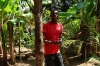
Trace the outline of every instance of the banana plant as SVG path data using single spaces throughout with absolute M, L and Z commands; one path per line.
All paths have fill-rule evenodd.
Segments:
M 69 8 L 67 12 L 60 12 L 59 17 L 65 28 L 66 34 L 68 31 L 68 29 L 72 31 L 68 33 L 71 34 L 73 33 L 70 33 L 74 30 L 76 30 L 76 29 L 74 29 L 72 30 L 73 27 L 77 26 L 77 27 L 77 31 L 74 31 L 74 33 L 72 37 L 75 36 L 76 38 L 75 34 L 77 34 L 77 36 L 78 36 L 80 32 L 82 34 L 78 37 L 77 37 L 79 40 L 84 41 L 82 45 L 83 46 L 84 44 L 84 47 L 82 47 L 83 51 L 83 55 L 85 52 L 84 50 L 86 49 L 88 51 L 91 49 L 87 49 L 86 46 L 88 42 L 86 42 L 90 40 L 88 40 L 91 33 L 90 32 L 90 28 L 89 30 L 88 26 L 94 27 L 95 25 L 96 20 L 95 22 L 96 18 L 96 8 L 97 4 L 96 6 L 97 0 L 75 0 L 76 3 L 71 7 Z M 72 26 L 70 27 L 68 26 L 69 24 L 70 22 Z M 62 20 L 63 19 L 65 20 Z
M 4 9 L 8 3 L 8 0 L 3 1 L 5 0 L 0 0 L 0 29 L 2 41 L 3 53 L 3 60 L 4 58 L 3 65 L 6 66 L 7 66 L 7 53 L 6 49 L 5 38 L 3 37 L 5 37 L 3 29 L 3 25 L 4 17 Z
M 13 0 L 15 1 L 9 0 L 1 0 L 0 4 L 1 2 L 0 7 L 0 18 L 1 16 L 0 23 L 2 29 L 1 30 L 2 35 L 1 33 L 3 40 L 2 39 L 3 45 L 3 49 L 4 47 L 3 52 L 4 50 L 3 54 L 4 53 L 3 55 L 5 55 L 4 58 L 5 58 L 4 61 L 4 66 L 7 66 L 7 49 L 6 51 L 7 45 L 6 46 L 7 42 L 8 41 L 9 41 L 10 47 L 11 62 L 13 65 L 14 63 L 14 59 L 15 61 L 14 56 L 14 50 L 13 37 L 13 26 L 15 23 L 15 18 L 19 18 L 17 16 L 21 15 L 23 13 L 20 11 L 18 11 L 19 5 L 19 3 L 22 1 L 18 0 Z

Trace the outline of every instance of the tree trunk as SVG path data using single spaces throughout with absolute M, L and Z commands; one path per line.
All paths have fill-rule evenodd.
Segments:
M 22 61 L 21 56 L 21 43 L 20 39 L 21 41 L 20 34 L 20 21 L 18 24 L 18 33 L 19 31 L 18 35 L 19 45 L 19 57 L 20 55 L 19 61 Z
M 0 63 L 2 66 L 3 62 L 2 64 L 3 58 L 2 59 L 3 56 L 3 51 L 1 43 L 0 45 Z
M 90 43 L 89 45 L 90 41 L 89 39 L 88 41 L 90 34 L 89 28 L 85 25 L 84 24 L 85 23 L 81 23 L 84 25 L 79 26 L 82 27 L 80 29 L 82 33 L 80 39 L 81 37 L 81 41 L 83 41 L 81 52 L 82 53 L 82 57 L 85 59 L 90 56 L 89 52 L 90 54 Z
M 2 43 L 3 53 L 3 66 L 7 66 L 7 52 L 5 43 L 4 34 L 1 22 L 0 24 L 0 30 L 2 39 Z
M 85 24 L 85 22 L 81 22 L 80 29 L 80 30 L 76 36 L 75 35 L 74 39 L 80 38 L 81 42 L 82 40 L 83 42 L 81 50 L 82 55 L 83 59 L 86 59 L 90 54 L 89 53 L 91 49 L 90 44 L 89 45 L 90 40 L 88 40 L 90 35 L 90 33 L 89 29 Z
M 8 29 L 9 40 L 10 46 L 10 52 L 11 60 L 11 64 L 14 64 L 14 50 L 13 37 L 13 24 L 10 22 L 7 23 Z
M 42 0 L 33 0 L 34 2 L 34 11 L 33 15 L 34 13 L 35 25 L 35 47 L 36 61 L 36 66 L 44 66 L 44 48 L 43 39 L 42 26 Z

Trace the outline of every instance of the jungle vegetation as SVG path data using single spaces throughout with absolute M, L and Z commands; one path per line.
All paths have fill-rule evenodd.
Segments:
M 20 59 L 21 61 L 21 55 L 20 48 L 23 47 L 32 48 L 30 49 L 35 50 L 36 58 L 36 66 L 44 66 L 44 62 L 43 47 L 43 40 L 42 27 L 43 23 L 44 23 L 50 20 L 50 10 L 53 8 L 57 9 L 59 12 L 59 22 L 63 24 L 64 29 L 64 33 L 62 36 L 63 41 L 62 44 L 62 55 L 63 53 L 65 58 L 66 54 L 65 56 L 65 50 L 69 49 L 72 50 L 74 49 L 69 47 L 74 45 L 77 46 L 77 50 L 76 54 L 80 54 L 81 53 L 85 60 L 88 57 L 93 57 L 98 58 L 100 51 L 99 46 L 100 48 L 100 0 L 0 0 L 0 60 L 3 66 L 7 66 L 8 49 L 9 51 L 11 64 L 16 64 L 14 52 L 14 47 L 17 46 L 19 47 L 19 51 Z M 42 62 L 37 62 L 40 61 Z M 99 58 L 98 60 L 100 60 Z M 42 58 L 39 58 L 40 57 Z

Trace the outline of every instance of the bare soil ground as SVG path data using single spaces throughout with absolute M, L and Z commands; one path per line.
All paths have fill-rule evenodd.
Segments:
M 98 65 L 98 61 L 94 59 L 88 60 L 90 61 L 84 61 L 79 55 L 78 57 L 76 56 L 74 57 L 69 57 L 68 60 L 69 64 L 68 65 L 65 61 L 64 64 L 65 62 L 65 66 L 96 66 L 100 66 L 100 65 Z M 31 56 L 26 60 L 22 60 L 21 62 L 17 63 L 14 65 L 11 66 L 36 66 L 35 63 L 35 57 Z
M 81 54 L 77 55 L 70 54 L 69 57 L 67 54 L 66 58 L 67 56 L 67 61 L 69 62 L 66 62 L 64 61 L 65 66 L 100 66 L 100 65 L 97 64 L 100 62 L 100 61 L 98 61 L 95 59 L 87 60 L 89 61 L 83 60 L 83 57 L 82 59 Z M 28 59 L 26 60 L 22 60 L 19 62 L 17 62 L 13 65 L 10 66 L 36 66 L 35 61 L 36 58 L 32 55 L 28 54 L 30 55 Z M 25 48 L 24 51 L 26 50 Z M 17 51 L 17 50 L 16 49 L 16 51 Z M 68 52 L 68 54 L 69 54 L 69 53 Z M 68 63 L 69 63 L 69 64 L 68 65 Z
M 26 60 L 22 60 L 19 62 L 18 62 L 14 65 L 11 66 L 36 66 L 35 63 L 35 57 L 31 56 Z
M 71 57 L 67 60 L 69 61 L 69 65 L 65 65 L 67 66 L 100 66 L 100 65 L 98 65 L 98 61 L 95 59 L 91 58 L 90 60 L 86 60 L 82 58 L 81 57 L 81 56 L 76 57 L 78 56 L 74 57 Z

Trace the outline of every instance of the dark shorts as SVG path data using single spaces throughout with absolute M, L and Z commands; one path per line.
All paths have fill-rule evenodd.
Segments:
M 59 54 L 55 54 L 45 55 L 45 62 L 46 66 L 64 66 L 62 57 L 61 53 L 57 53 Z

